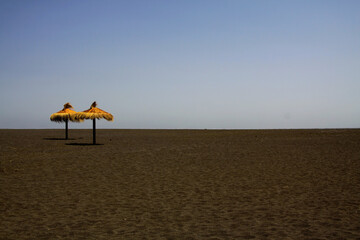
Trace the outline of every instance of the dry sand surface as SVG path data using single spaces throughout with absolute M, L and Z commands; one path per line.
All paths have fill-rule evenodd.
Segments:
M 360 130 L 245 130 L 231 131 L 199 130 L 98 130 L 97 139 L 102 145 L 86 145 L 92 141 L 92 130 L 69 130 L 70 140 L 61 140 L 65 130 L 54 130 L 0 130 L 0 182 L 1 186 L 0 203 L 1 216 L 0 223 L 0 239 L 225 239 L 360 239 Z

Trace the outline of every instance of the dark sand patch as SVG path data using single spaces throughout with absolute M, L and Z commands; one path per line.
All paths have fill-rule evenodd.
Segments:
M 1 212 L 0 227 L 0 239 L 360 239 L 360 130 L 255 130 L 240 131 L 98 130 L 98 146 L 85 145 L 92 142 L 92 130 L 69 130 L 74 139 L 66 141 L 49 141 L 43 138 L 55 138 L 63 135 L 63 130 L 0 130 L 0 208 Z
M 90 143 L 66 143 L 66 145 L 75 146 L 100 146 L 105 144 L 97 143 L 96 144 Z
M 75 140 L 75 138 L 67 138 L 69 139 L 63 138 L 57 138 L 51 137 L 53 138 L 42 138 L 45 140 L 67 140 L 65 141 L 71 140 Z

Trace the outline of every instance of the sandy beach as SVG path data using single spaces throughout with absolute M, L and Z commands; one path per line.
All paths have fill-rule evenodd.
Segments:
M 0 239 L 188 239 L 360 239 L 360 129 L 296 130 L 97 130 L 97 145 L 92 145 L 92 130 L 69 130 L 70 140 L 63 140 L 64 129 L 51 130 L 0 130 L 0 182 L 1 186 L 0 203 L 1 216 L 0 223 Z

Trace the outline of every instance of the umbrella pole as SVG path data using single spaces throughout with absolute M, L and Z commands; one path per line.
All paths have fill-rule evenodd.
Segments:
M 93 121 L 93 143 L 95 146 L 96 142 L 96 118 L 94 118 Z
M 66 118 L 65 125 L 66 127 L 65 136 L 66 141 L 68 138 L 68 121 Z

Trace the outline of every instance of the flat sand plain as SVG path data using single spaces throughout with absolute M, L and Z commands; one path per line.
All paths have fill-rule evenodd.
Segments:
M 70 140 L 62 140 L 65 130 L 0 130 L 0 212 L 0 239 L 225 239 L 360 239 L 360 129 L 300 130 L 142 130 L 97 130 L 97 141 L 103 145 L 88 145 L 92 140 L 92 130 L 69 130 Z

